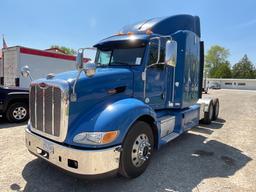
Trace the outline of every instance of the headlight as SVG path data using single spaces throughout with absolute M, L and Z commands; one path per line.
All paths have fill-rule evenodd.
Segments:
M 119 133 L 119 131 L 110 131 L 108 132 L 83 132 L 76 135 L 73 140 L 75 143 L 86 144 L 94 144 L 98 145 L 110 143 L 114 141 L 117 137 Z

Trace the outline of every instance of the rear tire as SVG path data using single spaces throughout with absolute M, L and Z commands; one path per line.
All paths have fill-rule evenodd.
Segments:
M 208 88 L 206 88 L 205 90 L 204 88 L 204 93 L 207 94 L 208 92 Z
M 150 125 L 149 126 L 146 122 L 140 121 L 138 121 L 133 124 L 128 133 L 123 144 L 123 149 L 121 153 L 119 172 L 121 175 L 127 178 L 134 178 L 140 176 L 146 169 L 150 161 L 151 157 L 153 153 L 154 145 L 154 139 L 152 131 Z
M 29 114 L 28 109 L 28 105 L 26 103 L 22 102 L 16 102 L 18 103 L 14 103 L 9 106 L 6 113 L 6 118 L 9 122 L 14 123 L 24 122 L 24 121 L 28 120 Z
M 216 97 L 213 101 L 213 114 L 212 118 L 213 122 L 215 120 L 217 120 L 219 113 L 219 99 L 217 98 Z
M 204 116 L 203 123 L 206 124 L 210 124 L 213 117 L 213 111 L 214 113 L 213 104 L 212 100 L 209 104 L 208 108 L 208 112 L 204 112 Z

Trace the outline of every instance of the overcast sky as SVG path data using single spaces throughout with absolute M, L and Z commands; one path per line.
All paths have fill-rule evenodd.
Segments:
M 8 46 L 20 45 L 33 48 L 41 49 L 45 49 L 54 44 L 62 45 L 76 49 L 80 47 L 84 47 L 91 46 L 100 40 L 115 33 L 124 25 L 145 19 L 162 16 L 168 16 L 176 14 L 190 14 L 200 16 L 202 37 L 205 42 L 206 50 L 212 45 L 217 44 L 229 49 L 231 54 L 230 59 L 232 64 L 236 63 L 246 52 L 252 61 L 256 64 L 256 15 L 255 11 L 256 5 L 256 1 L 250 0 L 211 0 L 196 0 L 190 1 L 182 0 L 165 0 L 167 1 L 155 0 L 131 0 L 127 1 L 113 0 L 93 0 L 89 1 L 81 0 L 73 1 L 61 0 L 56 1 L 44 0 L 38 1 L 32 0 L 20 1 L 22 0 L 1 1 L 0 22 L 0 34 L 4 34 Z

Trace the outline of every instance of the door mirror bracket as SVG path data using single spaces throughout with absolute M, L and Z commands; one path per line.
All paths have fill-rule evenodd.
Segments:
M 93 77 L 95 75 L 96 71 L 96 64 L 94 63 L 87 63 L 84 68 L 84 50 L 87 49 L 95 49 L 93 48 L 80 48 L 78 51 L 76 59 L 76 69 L 78 72 L 78 73 L 74 82 L 72 89 L 71 97 L 70 97 L 72 102 L 75 102 L 77 100 L 77 96 L 75 90 L 77 82 L 82 72 L 84 72 L 87 77 Z
M 29 76 L 31 82 L 33 80 L 30 74 L 30 70 L 27 64 L 25 67 L 24 65 L 21 69 L 21 71 L 20 71 L 22 76 L 26 78 L 28 78 Z

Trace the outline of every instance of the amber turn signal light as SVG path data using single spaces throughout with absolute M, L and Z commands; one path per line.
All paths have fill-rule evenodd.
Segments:
M 108 143 L 112 142 L 113 141 L 117 138 L 118 134 L 118 131 L 109 131 L 111 132 L 106 132 L 102 138 L 101 143 L 105 144 Z

